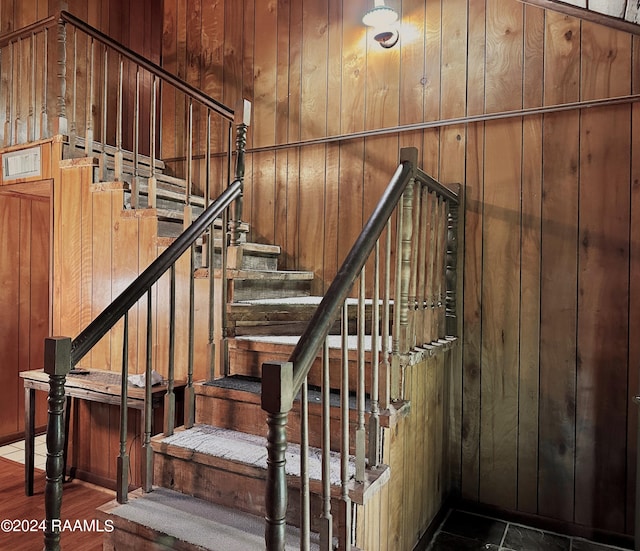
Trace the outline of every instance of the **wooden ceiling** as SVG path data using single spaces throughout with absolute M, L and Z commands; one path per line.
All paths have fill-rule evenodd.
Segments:
M 523 2 L 565 13 L 572 16 L 588 20 L 636 34 L 640 34 L 640 0 L 521 0 Z

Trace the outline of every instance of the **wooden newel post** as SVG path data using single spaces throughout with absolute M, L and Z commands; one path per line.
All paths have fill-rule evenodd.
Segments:
M 56 47 L 56 79 L 57 83 L 55 117 L 54 127 L 51 132 L 54 134 L 67 134 L 68 130 L 67 126 L 66 103 L 66 74 L 67 70 L 66 47 L 66 26 L 63 21 L 59 21 L 57 26 Z
M 286 427 L 288 414 L 292 407 L 293 397 L 293 364 L 289 362 L 276 362 L 262 364 L 262 408 L 267 414 L 268 433 L 267 438 L 267 473 L 265 503 L 265 541 L 267 551 L 285 551 L 286 516 L 288 496 L 285 465 L 286 463 L 285 454 L 287 447 Z
M 457 267 L 458 245 L 458 221 L 459 205 L 451 201 L 447 201 L 447 235 L 445 276 L 446 282 L 446 298 L 445 305 L 446 327 L 446 334 L 450 336 L 457 336 Z
M 46 551 L 58 551 L 60 547 L 60 518 L 64 469 L 64 407 L 65 393 L 64 388 L 66 377 L 71 367 L 71 339 L 64 337 L 54 337 L 45 339 L 44 362 L 44 370 L 49 375 L 48 418 L 46 441 L 47 449 L 45 499 L 45 507 L 46 523 L 44 540 Z
M 403 360 L 409 352 L 409 289 L 411 273 L 411 247 L 413 231 L 413 198 L 414 176 L 417 165 L 417 149 L 409 147 L 401 149 L 400 158 L 400 163 L 410 163 L 412 167 L 411 176 L 398 207 L 397 224 L 397 248 L 395 292 L 395 300 L 398 308 L 394 307 L 392 364 L 391 381 L 391 397 L 395 400 L 401 398 L 403 394 Z
M 250 124 L 251 108 L 251 103 L 247 100 L 243 100 L 235 113 L 236 133 L 236 164 L 234 181 L 244 181 L 245 169 L 245 155 L 247 136 L 247 131 Z M 240 195 L 233 204 L 231 219 L 229 221 L 230 245 L 237 246 L 242 242 L 241 229 L 243 210 L 243 195 Z

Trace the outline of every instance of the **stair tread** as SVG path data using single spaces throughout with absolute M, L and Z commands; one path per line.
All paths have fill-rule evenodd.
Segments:
M 130 494 L 128 503 L 120 505 L 112 502 L 100 508 L 105 513 L 151 529 L 156 532 L 176 538 L 183 542 L 209 550 L 244 551 L 248 549 L 264 549 L 264 518 L 212 503 L 165 488 L 157 487 L 152 492 L 144 494 L 139 491 Z M 299 530 L 287 525 L 286 549 L 294 550 L 299 548 Z M 318 549 L 317 542 L 312 540 L 312 549 Z M 312 538 L 318 538 L 313 533 Z
M 254 378 L 240 375 L 233 375 L 199 384 L 204 387 L 223 389 L 223 391 L 242 392 L 250 394 L 254 402 L 259 403 L 259 397 L 262 391 L 262 385 L 261 381 Z M 320 404 L 322 400 L 322 392 L 313 388 L 308 388 L 308 401 L 310 405 L 315 404 Z M 331 407 L 337 408 L 341 407 L 340 394 L 339 390 L 332 390 L 329 395 Z M 355 395 L 351 394 L 349 397 L 349 407 L 352 411 L 357 409 L 357 400 Z M 368 395 L 365 402 L 365 406 L 368 410 L 370 402 Z M 300 395 L 297 395 L 296 401 L 300 400 Z
M 295 335 L 283 335 L 279 336 L 265 335 L 253 335 L 251 336 L 237 336 L 231 342 L 236 342 L 236 345 L 242 344 L 253 343 L 257 345 L 264 344 L 287 346 L 296 346 L 301 336 Z M 342 335 L 329 335 L 327 338 L 329 349 L 342 349 Z M 358 335 L 349 335 L 347 339 L 347 344 L 348 350 L 358 350 Z M 364 351 L 372 351 L 372 340 L 371 335 L 364 335 Z M 392 344 L 392 337 L 389 337 L 389 348 Z
M 154 441 L 154 450 L 158 451 L 157 446 L 163 447 L 172 446 L 184 449 L 191 452 L 219 458 L 237 464 L 245 465 L 252 468 L 267 471 L 267 440 L 262 436 L 201 424 L 188 429 L 179 429 L 172 435 Z M 289 442 L 286 453 L 286 471 L 288 476 L 300 477 L 300 446 Z M 309 448 L 309 479 L 317 481 L 321 480 L 322 470 L 322 458 L 321 451 L 316 448 Z M 330 481 L 333 486 L 341 485 L 340 475 L 341 469 L 339 452 L 330 452 Z M 348 469 L 349 479 L 353 479 L 355 472 L 355 459 L 350 457 Z
M 307 271 L 281 270 L 262 270 L 240 269 L 229 269 L 229 277 L 236 279 L 271 279 L 294 280 L 312 280 L 314 277 L 314 273 Z

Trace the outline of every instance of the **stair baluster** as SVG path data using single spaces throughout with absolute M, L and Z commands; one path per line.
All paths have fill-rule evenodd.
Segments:
M 349 493 L 349 442 L 350 444 L 349 431 L 350 412 L 349 403 L 349 359 L 348 355 L 349 351 L 348 343 L 349 337 L 349 309 L 348 304 L 345 300 L 342 307 L 341 332 L 341 365 L 340 406 L 341 434 L 340 461 L 341 499 L 344 505 L 344 537 L 340 539 L 345 551 L 350 551 L 351 545 L 351 539 L 349 536 L 351 533 L 351 499 Z
M 329 350 L 328 341 L 326 338 L 323 345 L 322 392 L 321 396 L 322 406 L 322 513 L 320 521 L 320 549 L 331 549 L 333 546 L 333 520 L 331 512 L 331 483 L 330 444 L 330 391 L 329 368 Z
M 128 411 L 128 407 L 120 407 L 120 424 L 119 431 L 120 435 L 119 450 L 119 455 L 117 461 L 116 499 L 120 503 L 126 503 L 128 500 L 128 490 L 129 482 L 128 478 L 129 468 L 129 457 L 127 451 Z M 121 384 L 121 399 L 122 403 L 126 404 L 128 400 L 128 383 L 129 365 L 128 361 L 129 351 L 129 313 L 124 314 L 123 341 L 122 369 Z
M 241 106 L 237 111 L 237 115 L 236 122 L 237 126 L 236 135 L 236 153 L 237 151 L 235 176 L 236 180 L 243 181 L 245 172 L 245 152 L 248 127 L 250 123 L 250 103 L 244 99 Z M 241 242 L 241 224 L 243 212 L 243 195 L 234 203 L 234 207 L 232 211 L 232 216 L 229 224 L 230 238 L 230 246 L 238 246 Z
M 153 452 L 150 441 L 152 434 L 152 387 L 153 344 L 152 299 L 151 286 L 147 292 L 147 328 L 146 351 L 145 388 L 144 418 L 143 422 L 144 426 L 143 459 L 143 476 L 142 485 L 143 491 L 148 492 L 152 491 L 153 479 Z M 123 403 L 121 401 L 121 407 L 125 407 Z

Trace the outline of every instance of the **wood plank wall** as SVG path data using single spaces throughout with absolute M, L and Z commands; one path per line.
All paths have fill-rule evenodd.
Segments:
M 639 38 L 512 0 L 390 0 L 402 15 L 400 45 L 385 51 L 372 42 L 359 20 L 370 4 L 364 0 L 238 1 L 165 0 L 162 56 L 170 69 L 203 86 L 232 107 L 242 95 L 254 103 L 249 147 L 268 148 L 249 157 L 245 217 L 251 225 L 251 240 L 280 244 L 285 268 L 312 270 L 316 275 L 315 292 L 324 290 L 396 165 L 399 146 L 417 145 L 424 169 L 445 183 L 461 182 L 466 193 L 463 272 L 464 278 L 462 367 L 455 380 L 462 396 L 461 417 L 451 423 L 462 446 L 453 462 L 454 482 L 466 500 L 617 533 L 632 533 L 635 472 L 636 413 L 631 398 L 638 385 L 640 314 L 637 307 L 640 288 L 639 219 L 638 104 L 438 128 L 271 151 L 268 146 L 327 136 L 470 115 L 622 95 L 640 91 Z
M 49 202 L 46 198 L 36 199 L 1 194 L 0 199 L 0 225 L 3 245 L 0 249 L 0 277 L 3 283 L 0 287 L 0 308 L 3 314 L 0 318 L 0 357 L 2 361 L 0 372 L 0 385 L 7 390 L 3 398 L 0 420 L 0 442 L 14 440 L 23 434 L 24 395 L 22 381 L 19 377 L 18 372 L 42 367 L 44 357 L 44 339 L 49 333 Z M 37 427 L 46 425 L 46 402 L 42 394 L 38 404 Z

